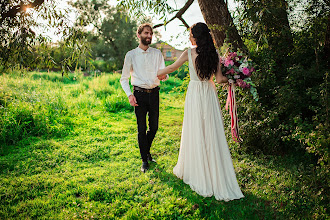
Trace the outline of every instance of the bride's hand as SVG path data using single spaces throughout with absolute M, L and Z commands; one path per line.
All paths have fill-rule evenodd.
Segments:
M 230 79 L 225 83 L 223 83 L 222 87 L 225 91 L 226 90 L 229 88 L 230 83 L 231 83 L 235 82 L 231 79 Z

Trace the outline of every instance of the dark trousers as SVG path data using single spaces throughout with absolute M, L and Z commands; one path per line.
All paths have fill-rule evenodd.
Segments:
M 159 90 L 149 93 L 135 90 L 134 95 L 136 98 L 138 106 L 135 107 L 135 112 L 137 120 L 138 134 L 138 140 L 141 157 L 143 161 L 147 161 L 148 155 L 150 152 L 150 147 L 158 129 L 159 113 Z M 146 117 L 148 113 L 148 123 L 149 121 L 148 132 L 147 129 Z

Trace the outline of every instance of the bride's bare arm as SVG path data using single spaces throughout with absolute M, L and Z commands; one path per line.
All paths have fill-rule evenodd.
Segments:
M 170 73 L 174 72 L 176 70 L 181 66 L 182 66 L 184 62 L 188 61 L 188 52 L 186 49 L 177 60 L 172 64 L 163 69 L 159 70 L 158 69 L 157 75 L 160 76 Z
M 219 62 L 218 70 L 217 71 L 215 75 L 216 79 L 216 82 L 220 84 L 221 83 L 226 83 L 228 80 L 228 78 L 223 75 L 222 72 L 221 67 L 221 63 Z

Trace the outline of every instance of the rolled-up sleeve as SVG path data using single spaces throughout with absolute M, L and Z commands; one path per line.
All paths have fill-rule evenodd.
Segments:
M 120 81 L 122 87 L 124 91 L 128 97 L 132 94 L 129 83 L 130 73 L 132 69 L 132 60 L 128 52 L 125 57 L 124 63 L 122 71 L 122 75 Z

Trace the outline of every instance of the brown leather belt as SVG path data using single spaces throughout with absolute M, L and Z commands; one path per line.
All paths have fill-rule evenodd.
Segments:
M 158 86 L 152 89 L 147 89 L 136 86 L 133 86 L 133 89 L 136 91 L 140 91 L 148 93 L 157 92 L 158 92 L 160 88 Z

